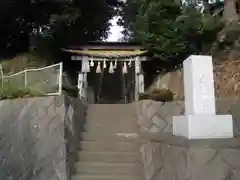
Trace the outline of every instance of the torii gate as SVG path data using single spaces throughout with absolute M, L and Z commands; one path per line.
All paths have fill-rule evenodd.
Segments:
M 81 61 L 81 70 L 78 76 L 78 81 L 79 97 L 87 99 L 87 93 L 88 81 L 87 79 L 88 73 L 92 71 L 92 67 L 96 66 L 95 72 L 100 73 L 106 68 L 108 63 L 108 73 L 112 74 L 120 62 L 122 65 L 122 73 L 127 74 L 130 69 L 131 65 L 134 64 L 135 81 L 134 96 L 134 100 L 139 100 L 139 94 L 144 92 L 144 74 L 142 70 L 142 66 L 141 62 L 147 60 L 146 56 L 147 50 L 135 43 L 115 42 L 92 42 L 85 45 L 69 48 L 63 50 L 71 53 L 71 59 L 75 61 Z

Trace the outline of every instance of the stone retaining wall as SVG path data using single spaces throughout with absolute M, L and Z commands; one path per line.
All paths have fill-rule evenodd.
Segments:
M 240 104 L 231 105 L 228 101 L 217 101 L 217 114 L 232 114 L 234 119 L 235 132 L 236 138 L 225 140 L 188 140 L 184 138 L 178 137 L 172 135 L 172 116 L 175 116 L 184 114 L 184 102 L 174 102 L 164 103 L 145 100 L 139 102 L 137 106 L 138 118 L 138 122 L 141 132 L 143 143 L 141 147 L 142 159 L 144 166 L 144 172 L 147 180 L 238 180 L 240 176 L 240 140 L 239 136 Z
M 50 97 L 41 97 L 11 100 L 0 101 L 0 179 L 7 180 L 7 179 L 16 180 L 68 180 L 70 175 L 75 158 L 74 153 L 79 141 L 79 133 L 81 124 L 85 119 L 85 105 L 79 100 L 75 100 L 65 96 L 54 96 Z

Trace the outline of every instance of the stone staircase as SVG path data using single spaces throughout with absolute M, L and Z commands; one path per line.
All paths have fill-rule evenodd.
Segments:
M 94 104 L 88 106 L 88 114 L 85 126 L 85 132 L 82 133 L 82 139 L 80 149 L 78 155 L 78 161 L 75 166 L 76 170 L 76 174 L 72 178 L 72 180 L 145 180 L 143 173 L 143 167 L 141 162 L 140 149 L 140 143 L 137 134 L 137 125 L 135 113 L 134 104 Z

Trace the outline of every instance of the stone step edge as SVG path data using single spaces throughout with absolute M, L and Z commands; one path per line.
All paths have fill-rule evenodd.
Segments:
M 77 148 L 78 151 L 87 151 L 91 152 L 95 150 L 93 149 L 98 149 L 98 152 L 110 151 L 128 152 L 140 152 L 141 142 L 137 141 L 116 141 L 118 142 L 112 141 L 113 142 L 105 141 L 90 141 L 86 140 L 80 142 L 78 147 Z M 125 147 L 121 149 L 120 145 L 121 146 L 125 146 Z
M 143 141 L 144 143 L 144 141 L 138 138 L 132 139 L 134 138 L 129 139 L 125 138 L 125 139 L 114 138 L 104 139 L 106 140 L 102 139 L 84 139 L 82 136 L 80 142 L 81 140 L 80 145 L 81 147 L 81 142 L 97 143 L 111 143 L 109 144 L 118 143 L 124 143 L 122 144 L 126 143 L 129 144 L 138 145 L 140 147 L 142 143 Z
M 139 152 L 131 151 L 97 151 L 95 150 L 93 151 L 79 150 L 78 153 L 79 154 L 83 153 L 91 155 L 95 154 L 93 155 L 107 155 L 111 154 L 112 155 L 118 154 L 125 155 L 140 155 L 140 150 Z
M 117 175 L 117 177 L 114 175 L 100 175 L 84 174 L 77 174 L 72 176 L 72 180 L 80 179 L 79 180 L 85 179 L 98 180 L 96 179 L 105 180 L 115 180 L 113 179 L 122 180 L 145 180 L 145 178 L 141 176 L 137 175 L 139 176 L 125 175 Z
M 100 166 L 104 166 L 108 167 L 109 166 L 114 167 L 123 166 L 127 166 L 131 167 L 135 165 L 137 165 L 141 166 L 142 164 L 141 162 L 137 163 L 135 162 L 131 163 L 127 162 L 118 162 L 120 163 L 112 162 L 83 162 L 79 161 L 75 163 L 75 166 L 80 165 L 89 165 Z

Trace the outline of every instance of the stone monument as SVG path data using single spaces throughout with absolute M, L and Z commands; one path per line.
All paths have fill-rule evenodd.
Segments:
M 177 136 L 181 136 L 185 137 L 189 139 L 205 139 L 228 138 L 233 138 L 233 121 L 231 115 L 216 115 L 215 104 L 215 97 L 214 84 L 213 71 L 212 56 L 192 55 L 183 62 L 184 82 L 185 108 L 185 116 L 173 116 L 173 134 Z

